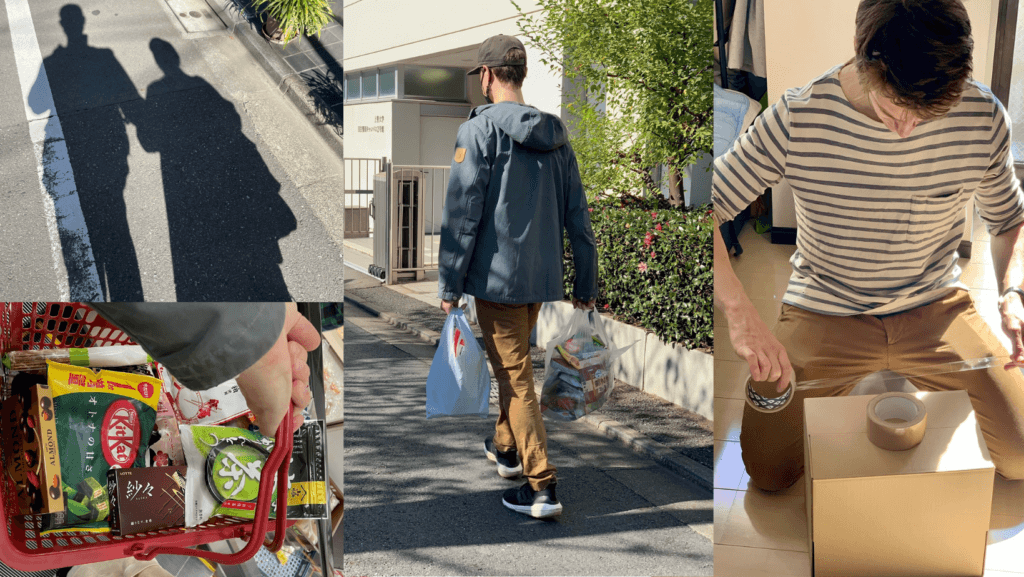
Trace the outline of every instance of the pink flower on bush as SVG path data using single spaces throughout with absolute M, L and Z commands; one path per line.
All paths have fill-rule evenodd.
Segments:
M 657 212 L 651 212 L 651 214 L 652 218 L 656 218 L 657 216 Z
M 588 212 L 592 213 L 593 212 L 593 208 L 591 206 L 589 209 L 588 207 Z
M 649 232 L 645 234 L 644 242 L 645 248 L 649 248 L 651 245 L 653 241 L 653 235 Z
M 653 250 L 651 253 L 651 257 L 652 259 L 656 258 L 656 254 Z
M 610 304 L 607 303 L 604 305 L 604 309 L 610 309 Z
M 655 228 L 657 231 L 661 231 L 662 230 L 662 226 L 660 223 L 656 225 Z
M 644 262 L 640 262 L 638 268 L 640 272 L 645 273 L 647 272 L 648 268 L 646 263 Z

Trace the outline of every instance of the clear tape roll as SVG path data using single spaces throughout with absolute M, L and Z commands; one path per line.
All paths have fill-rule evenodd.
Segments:
M 760 394 L 753 387 L 752 380 L 748 377 L 745 388 L 745 402 L 758 412 L 769 413 L 780 412 L 789 406 L 798 391 L 837 387 L 846 384 L 856 384 L 873 373 L 845 377 L 821 379 L 792 383 L 779 395 L 771 397 Z M 996 367 L 1001 368 L 1010 361 L 1009 355 L 999 357 L 986 357 L 942 364 L 932 365 L 903 370 L 898 373 L 882 379 L 881 383 L 884 387 L 891 383 L 919 377 L 977 370 L 985 370 Z
M 924 438 L 927 422 L 927 412 L 924 403 L 914 396 L 906 393 L 884 393 L 873 398 L 869 403 L 867 409 L 867 432 L 869 440 L 880 448 L 892 451 L 901 451 L 910 449 L 918 445 Z

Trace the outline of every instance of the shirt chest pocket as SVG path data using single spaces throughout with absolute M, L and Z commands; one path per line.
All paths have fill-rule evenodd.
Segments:
M 965 214 L 964 207 L 971 195 L 961 188 L 954 191 L 935 196 L 920 195 L 911 197 L 911 204 L 909 216 L 906 226 L 906 241 L 913 243 L 929 242 L 943 237 L 955 228 L 963 225 Z

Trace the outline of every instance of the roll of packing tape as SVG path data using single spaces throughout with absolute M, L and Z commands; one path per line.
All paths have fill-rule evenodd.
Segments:
M 766 397 L 756 392 L 752 385 L 752 379 L 748 377 L 746 384 L 746 393 L 745 397 L 747 404 L 756 410 L 763 413 L 773 413 L 781 411 L 789 405 L 795 395 L 795 389 L 792 382 L 782 394 L 776 397 Z
M 892 392 L 876 396 L 869 403 L 867 409 L 867 429 L 869 440 L 878 447 L 888 450 L 897 451 L 907 450 L 916 446 L 922 441 L 926 431 L 927 415 L 926 408 L 922 401 L 910 394 Z

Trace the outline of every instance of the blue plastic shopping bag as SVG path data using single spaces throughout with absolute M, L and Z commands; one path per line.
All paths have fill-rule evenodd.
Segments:
M 490 378 L 486 363 L 486 355 L 476 340 L 462 310 L 455 308 L 446 320 L 427 380 L 426 419 L 440 416 L 471 415 L 487 418 L 490 387 Z

